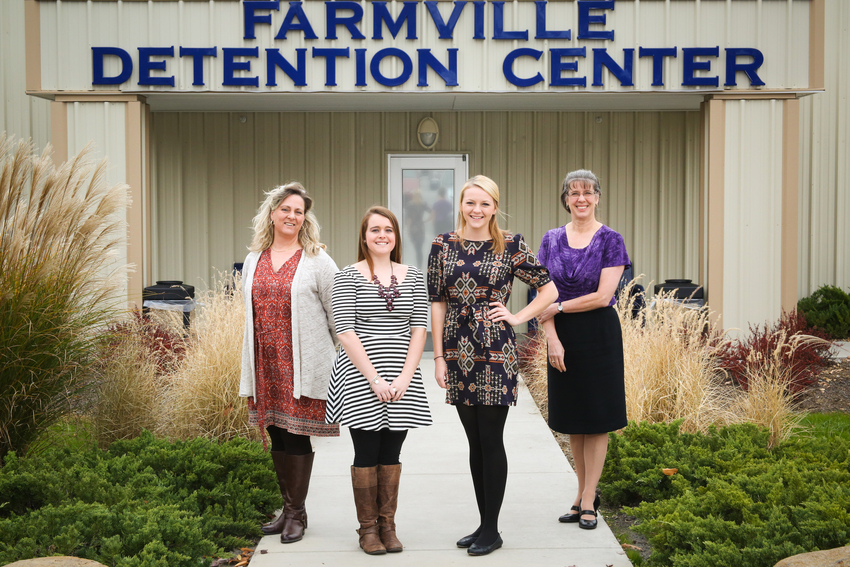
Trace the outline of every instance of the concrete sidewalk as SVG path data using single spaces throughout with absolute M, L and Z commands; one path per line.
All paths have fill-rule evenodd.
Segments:
M 831 350 L 831 355 L 833 359 L 840 361 L 845 359 L 850 358 L 850 341 L 834 341 L 834 345 Z
M 569 509 L 577 489 L 576 477 L 523 384 L 517 406 L 510 409 L 505 434 L 510 473 L 499 525 L 504 547 L 483 558 L 468 556 L 465 549 L 456 548 L 455 541 L 475 529 L 479 522 L 468 465 L 468 451 L 465 437 L 454 407 L 444 403 L 444 393 L 433 380 L 434 368 L 430 353 L 426 353 L 421 366 L 434 421 L 431 427 L 410 430 L 401 455 L 403 466 L 396 523 L 398 536 L 406 548 L 400 553 L 369 557 L 358 547 L 357 524 L 350 478 L 353 450 L 347 429 L 342 427 L 341 438 L 326 439 L 314 438 L 316 455 L 307 506 L 310 522 L 303 541 L 282 545 L 277 535 L 262 538 L 248 567 L 350 567 L 383 565 L 448 567 L 456 565 L 586 567 L 628 567 L 632 566 L 600 514 L 598 529 L 589 531 L 556 520 Z

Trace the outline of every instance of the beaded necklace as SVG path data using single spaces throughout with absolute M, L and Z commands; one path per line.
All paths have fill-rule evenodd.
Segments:
M 391 263 L 391 281 L 390 285 L 385 287 L 380 281 L 377 276 L 378 275 L 373 273 L 372 282 L 378 286 L 378 296 L 386 301 L 388 311 L 393 311 L 393 300 L 401 296 L 401 294 L 397 287 L 398 283 L 396 277 L 393 272 Z

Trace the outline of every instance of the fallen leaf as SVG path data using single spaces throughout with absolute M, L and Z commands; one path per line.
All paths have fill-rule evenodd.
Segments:
M 621 546 L 626 549 L 630 549 L 639 551 L 643 551 L 643 549 L 637 546 L 630 544 L 625 543 L 621 544 Z
M 248 564 L 248 560 L 247 559 L 237 563 L 235 567 L 243 567 L 247 565 Z
M 264 549 L 260 551 L 260 554 L 267 554 L 268 552 L 268 550 L 266 549 Z

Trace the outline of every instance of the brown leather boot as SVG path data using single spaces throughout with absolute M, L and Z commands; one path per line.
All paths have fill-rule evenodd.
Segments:
M 284 508 L 282 514 L 284 518 L 284 523 L 280 539 L 281 543 L 290 543 L 299 541 L 303 538 L 304 532 L 307 527 L 307 515 L 305 507 L 305 502 L 308 491 L 315 452 L 304 455 L 286 455 L 284 462 L 285 484 L 286 491 Z
M 270 451 L 281 494 L 284 499 L 286 498 L 285 480 L 284 467 L 285 451 Z M 284 525 L 284 516 L 282 512 L 272 521 L 262 525 L 261 530 L 264 535 L 272 535 L 281 533 Z
M 387 552 L 379 537 L 377 523 L 378 515 L 377 492 L 378 494 L 377 467 L 356 467 L 352 466 L 351 471 L 353 491 L 358 520 L 361 528 L 356 531 L 360 535 L 359 543 L 364 552 L 371 555 L 381 555 Z
M 396 536 L 396 528 L 394 520 L 397 506 L 399 485 L 401 469 L 401 464 L 393 465 L 377 465 L 378 488 L 378 523 L 380 538 L 388 553 L 394 553 L 403 551 L 403 546 Z

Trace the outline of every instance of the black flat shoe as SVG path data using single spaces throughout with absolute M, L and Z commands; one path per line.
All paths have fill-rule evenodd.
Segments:
M 580 519 L 580 510 L 579 506 L 573 506 L 570 508 L 571 512 L 577 512 L 565 514 L 559 517 L 559 522 L 564 523 L 577 523 Z
M 498 535 L 496 541 L 489 545 L 478 545 L 477 543 L 473 543 L 467 550 L 467 554 L 474 556 L 480 556 L 489 554 L 498 549 L 502 547 L 503 541 Z
M 475 534 L 471 534 L 462 538 L 456 542 L 457 547 L 462 548 L 469 548 L 473 544 L 474 544 L 478 537 L 479 536 Z
M 593 515 L 595 519 L 591 520 L 579 519 L 579 527 L 583 529 L 591 530 L 597 527 L 598 522 L 595 518 L 597 514 L 595 510 L 581 510 L 580 515 Z

